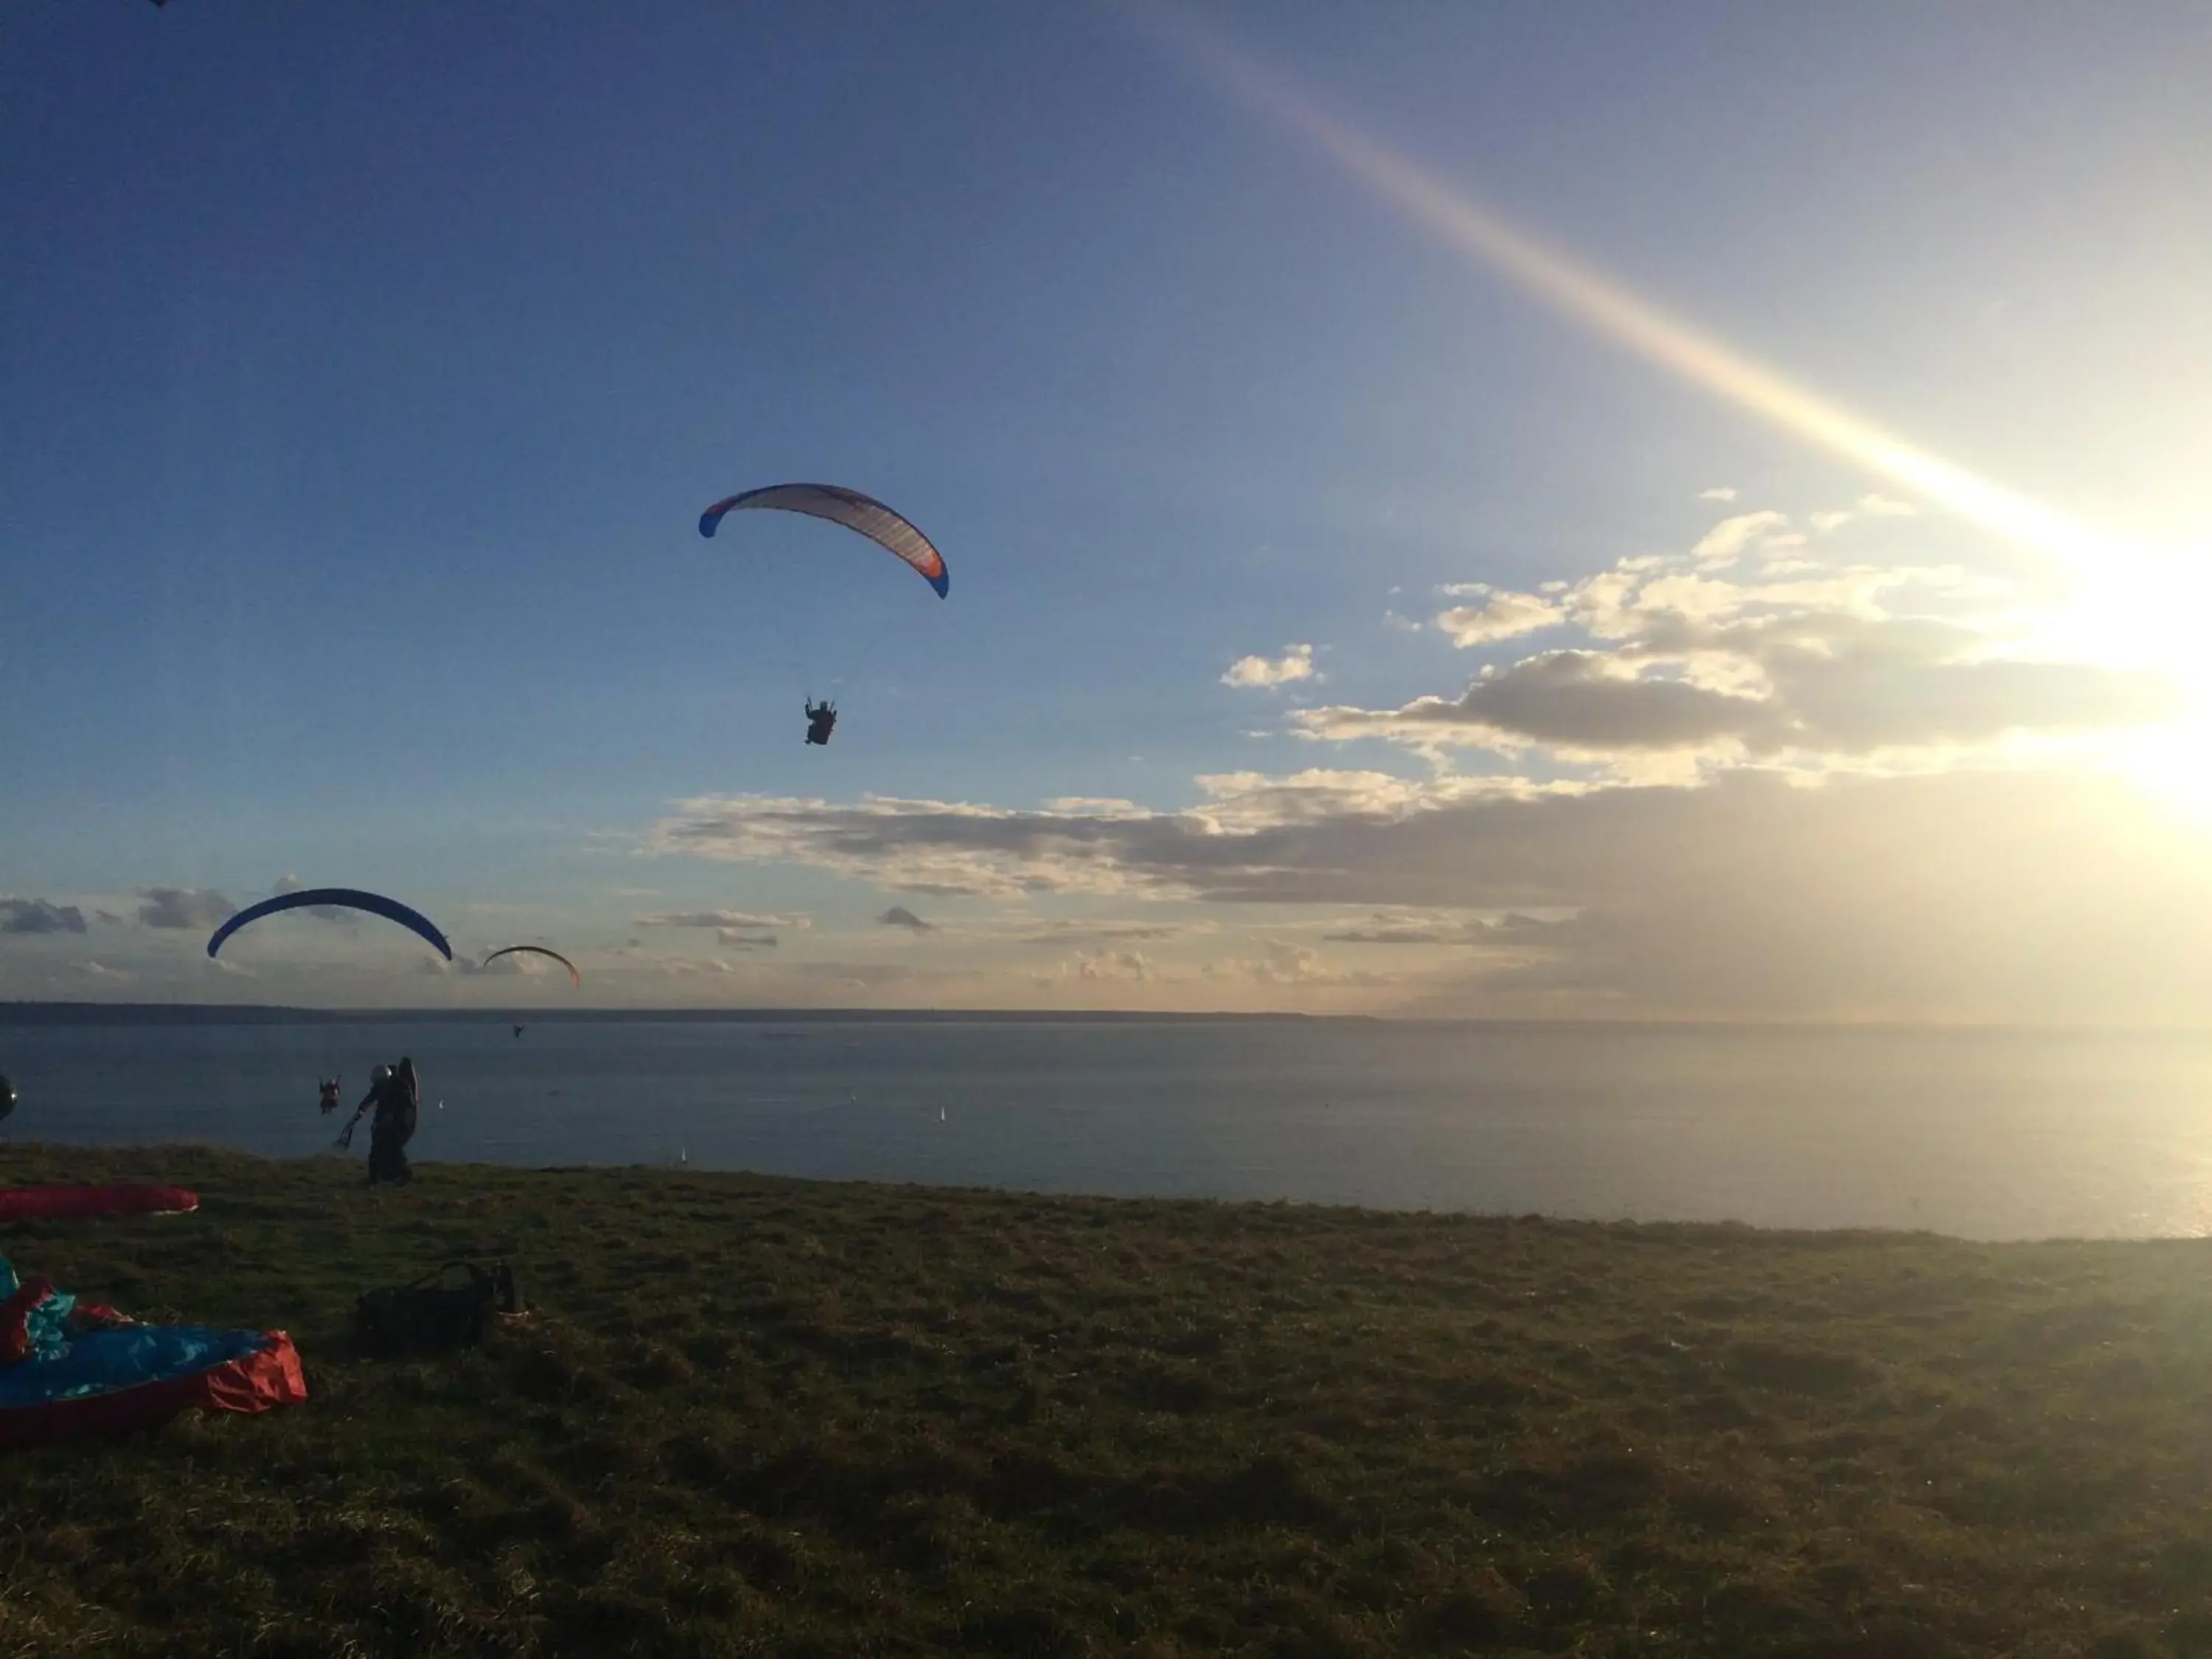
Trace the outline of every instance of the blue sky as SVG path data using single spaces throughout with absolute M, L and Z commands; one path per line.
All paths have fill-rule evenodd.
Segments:
M 1130 828 L 1236 799 L 1229 835 L 1442 820 L 1475 789 L 1674 790 L 1716 808 L 1750 778 L 2016 787 L 2024 740 L 2163 731 L 2178 702 L 2127 683 L 2006 681 L 2021 717 L 1958 719 L 1954 690 L 1890 675 L 1869 694 L 1926 714 L 1867 744 L 1790 706 L 1788 743 L 1735 726 L 1583 730 L 1569 712 L 1437 717 L 1479 674 L 1542 659 L 1552 697 L 1574 665 L 1668 698 L 1790 696 L 1771 656 L 1712 641 L 1671 654 L 1564 601 L 1553 638 L 1438 618 L 1510 595 L 1692 550 L 1722 520 L 1770 512 L 1809 550 L 1732 575 L 1767 590 L 1727 612 L 1954 629 L 1917 669 L 1982 667 L 1992 655 L 2119 675 L 2177 672 L 2126 625 L 2083 631 L 2085 573 L 1657 368 L 1467 258 L 1243 101 L 1159 20 L 1194 18 L 1334 118 L 1632 292 L 1926 450 L 2112 535 L 2185 551 L 2212 539 L 2209 25 L 2198 9 L 1310 6 L 326 7 L 113 3 L 18 5 L 0 24 L 0 896 L 85 921 L 0 935 L 0 994 L 404 1002 L 568 994 L 548 981 L 433 981 L 403 943 L 292 922 L 218 976 L 185 934 L 137 920 L 168 888 L 246 902 L 288 877 L 400 892 L 477 951 L 529 936 L 577 947 L 598 999 L 1642 1010 L 1655 985 L 1571 937 L 1504 952 L 1499 919 L 1588 930 L 1641 902 L 1574 871 L 1411 890 L 1342 876 L 1229 898 L 1129 850 Z M 758 515 L 702 542 L 693 521 L 717 495 L 790 477 L 851 483 L 906 510 L 947 553 L 950 600 L 828 526 Z M 2032 1013 L 2094 1003 L 2080 964 L 2044 1004 L 1972 973 L 1904 999 L 1848 975 L 1789 1012 Z M 2095 770 L 2131 823 L 2165 811 L 2195 751 L 2161 737 Z M 1741 1012 L 1743 992 L 1815 916 L 1760 921 L 1696 1012 Z M 1302 645 L 1318 674 L 1269 689 L 1223 684 L 1231 664 Z M 995 835 L 919 878 L 954 803 Z M 836 695 L 846 718 L 826 751 L 799 743 L 805 693 Z M 775 930 L 643 924 L 722 912 L 781 921 Z M 2063 799 L 2083 757 L 2033 754 Z M 933 921 L 930 933 L 875 921 L 895 902 Z M 1954 573 L 1868 588 L 1868 569 Z

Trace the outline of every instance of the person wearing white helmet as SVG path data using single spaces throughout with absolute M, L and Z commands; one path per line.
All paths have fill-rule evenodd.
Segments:
M 380 1181 L 404 1185 L 412 1178 L 404 1149 L 416 1130 L 419 1111 L 419 1085 L 412 1060 L 404 1056 L 395 1066 L 384 1068 L 384 1081 L 377 1095 L 369 1156 L 369 1179 L 372 1186 Z
M 412 1178 L 403 1149 L 415 1128 L 420 1097 L 411 1060 L 403 1059 L 397 1066 L 381 1064 L 374 1068 L 370 1087 L 339 1138 L 339 1146 L 349 1148 L 353 1131 L 362 1117 L 373 1110 L 368 1180 L 372 1186 L 382 1182 L 402 1185 Z

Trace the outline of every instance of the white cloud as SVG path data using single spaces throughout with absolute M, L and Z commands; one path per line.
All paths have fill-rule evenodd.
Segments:
M 1443 781 L 1408 780 L 1384 772 L 1310 769 L 1284 776 L 1250 772 L 1204 775 L 1194 780 L 1207 798 L 1182 814 L 1191 823 L 1208 834 L 1230 834 L 1352 817 L 1395 816 L 1449 798 L 1495 787 L 1497 781 L 1462 778 Z
M 1701 566 L 1717 566 L 1732 562 L 1750 549 L 1796 545 L 1803 539 L 1792 530 L 1789 516 L 1777 511 L 1764 510 L 1729 517 L 1717 524 L 1692 548 L 1692 557 Z
M 1042 803 L 1043 809 L 1049 812 L 1102 817 L 1144 817 L 1148 810 L 1124 797 L 1051 797 Z
M 1607 750 L 1703 747 L 1727 738 L 1761 750 L 1773 749 L 1781 734 L 1766 700 L 1707 689 L 1675 677 L 1645 677 L 1604 653 L 1565 650 L 1523 659 L 1506 670 L 1484 672 L 1457 701 L 1427 696 L 1391 711 L 1334 708 L 1301 712 L 1301 729 L 1311 735 L 1335 738 L 1383 734 L 1417 740 L 1436 732 L 1481 746 L 1511 748 L 1541 744 L 1578 755 Z
M 1270 945 L 1261 957 L 1242 963 L 1243 969 L 1250 978 L 1268 985 L 1291 985 L 1322 978 L 1323 970 L 1319 953 L 1312 948 L 1277 943 Z
M 1221 677 L 1221 683 L 1234 687 L 1263 689 L 1273 688 L 1315 678 L 1312 645 L 1299 643 L 1287 646 L 1282 656 L 1273 659 L 1253 654 L 1237 660 Z
M 1185 924 L 1061 921 L 1015 935 L 1013 942 L 1057 948 L 1085 948 L 1137 942 L 1159 942 L 1204 930 Z
M 810 919 L 800 915 L 761 915 L 730 910 L 709 910 L 643 915 L 634 918 L 634 925 L 643 927 L 713 929 L 723 932 L 751 933 L 805 929 L 810 925 Z
M 2005 648 L 2021 608 L 2002 583 L 1952 568 L 1770 560 L 1757 579 L 1722 569 L 1747 548 L 1773 545 L 1789 520 L 1765 512 L 1726 520 L 1687 556 L 1637 556 L 1540 599 L 1468 586 L 1486 605 L 1466 615 L 1465 638 L 1488 642 L 1530 621 L 1559 617 L 1592 642 L 1488 667 L 1458 695 L 1428 695 L 1393 708 L 1327 707 L 1294 711 L 1291 731 L 1313 739 L 1387 738 L 1442 763 L 1453 748 L 1479 748 L 1686 777 L 1680 768 L 1789 753 L 1831 763 L 1905 750 L 1966 752 L 2029 734 L 2084 733 L 2166 721 L 2181 711 L 2180 687 L 2147 672 L 2021 657 Z M 1875 514 L 1893 515 L 1903 505 L 1872 496 Z
M 2212 871 L 2197 829 L 2113 777 L 2075 772 L 1951 771 L 1913 776 L 1804 779 L 1744 769 L 1692 787 L 1463 788 L 1455 780 L 1409 787 L 1398 800 L 1322 783 L 1296 809 L 1284 799 L 1305 793 L 1287 780 L 1249 781 L 1224 800 L 1225 822 L 1194 811 L 1055 823 L 1043 835 L 1032 812 L 875 801 L 864 808 L 722 799 L 706 839 L 671 828 L 666 847 L 744 848 L 891 884 L 915 855 L 945 860 L 955 848 L 1006 890 L 1101 890 L 1226 904 L 1417 907 L 1489 914 L 1534 911 L 1571 919 L 1469 931 L 1457 977 L 1422 992 L 1436 1007 L 1803 1015 L 2199 1019 L 2212 1000 Z M 1309 945 L 1285 945 L 1235 972 L 1243 981 L 1279 986 L 1340 983 Z M 765 844 L 732 822 L 764 810 L 781 826 Z M 1090 952 L 1096 975 L 1137 970 L 1108 946 Z
M 2180 712 L 2179 688 L 2155 674 L 2083 664 L 1993 659 L 1976 655 L 1980 636 L 1938 623 L 1827 617 L 1751 619 L 1701 631 L 1683 629 L 1674 641 L 1702 663 L 1698 676 L 1640 653 L 1559 650 L 1484 672 L 1455 700 L 1431 695 L 1390 710 L 1331 707 L 1299 711 L 1293 718 L 1302 734 L 1334 740 L 1382 736 L 1419 746 L 1443 742 L 1497 749 L 1547 748 L 1571 759 L 1661 749 L 1765 756 L 1788 750 L 1852 757 L 1893 749 L 1984 745 L 2016 732 L 2079 732 L 2160 722 Z
M 869 797 L 848 805 L 796 798 L 708 796 L 677 803 L 677 811 L 651 830 L 646 850 L 660 854 L 683 854 L 735 862 L 804 864 L 857 877 L 892 891 L 936 896 L 1122 890 L 1126 882 L 1114 865 L 1088 856 L 1088 846 L 1126 824 L 1137 833 L 1158 821 L 1155 814 L 1006 811 L 963 804 Z M 898 860 L 884 860 L 887 830 L 895 825 Z
M 1480 604 L 1449 609 L 1434 618 L 1437 628 L 1452 640 L 1455 646 L 1465 648 L 1522 635 L 1559 625 L 1567 619 L 1560 605 L 1534 594 L 1491 589 L 1481 584 L 1463 584 L 1450 590 L 1455 593 L 1480 598 Z
M 1131 949 L 1094 952 L 1079 951 L 1071 963 L 1075 977 L 1084 980 L 1121 980 L 1142 981 L 1154 978 L 1157 971 L 1152 961 L 1143 953 Z
M 215 890 L 191 890 L 166 887 L 151 887 L 141 890 L 142 903 L 137 913 L 139 922 L 150 928 L 167 930 L 213 930 L 234 914 L 238 907 Z
M 1724 503 L 1732 502 L 1737 499 L 1739 492 L 1735 488 L 1729 486 L 1718 486 L 1700 491 L 1698 500 Z
M 1321 936 L 1324 943 L 1369 945 L 1430 945 L 1450 942 L 1453 935 L 1435 927 L 1387 923 L 1380 925 L 1349 927 L 1325 933 Z
M 1814 513 L 1809 515 L 1808 521 L 1818 533 L 1829 533 L 1856 520 L 1872 518 L 1897 518 L 1917 516 L 1917 509 L 1911 504 L 1874 494 L 1861 496 L 1851 508 Z

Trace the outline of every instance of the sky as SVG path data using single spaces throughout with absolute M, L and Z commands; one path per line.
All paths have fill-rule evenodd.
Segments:
M 2204 1024 L 2212 1016 L 2212 669 L 2198 641 L 2212 605 L 2212 21 L 2194 5 L 1842 8 L 1085 3 L 392 7 L 23 0 L 0 27 L 0 998 L 365 1006 L 1065 1007 L 1570 1018 Z M 760 513 L 697 535 L 708 501 L 794 478 L 848 484 L 897 506 L 945 552 L 949 597 L 836 526 Z M 383 921 L 293 913 L 203 948 L 234 908 L 304 883 L 389 892 L 441 922 L 453 964 Z M 583 988 L 539 959 L 483 956 L 526 941 L 572 956 Z M 800 742 L 812 696 L 842 710 L 829 747 Z

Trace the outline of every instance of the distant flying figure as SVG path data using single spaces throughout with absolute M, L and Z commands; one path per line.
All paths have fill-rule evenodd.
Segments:
M 805 705 L 805 714 L 810 725 L 804 741 L 808 744 L 826 745 L 830 740 L 837 717 L 834 705 L 825 700 L 818 705 L 810 702 Z
M 525 1027 L 521 1024 L 518 1024 L 514 1025 L 512 1029 L 514 1036 L 518 1039 L 523 1033 Z
M 341 1078 L 333 1077 L 319 1079 L 319 1109 L 325 1115 L 330 1115 L 340 1106 Z

